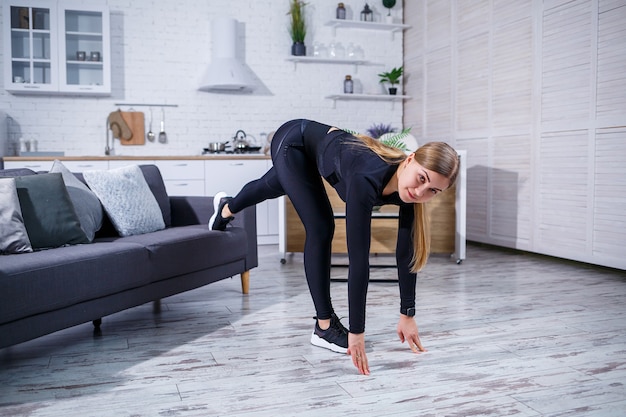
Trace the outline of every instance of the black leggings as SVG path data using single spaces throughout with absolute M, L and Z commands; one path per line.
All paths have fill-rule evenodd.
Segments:
M 242 189 L 229 203 L 229 209 L 234 213 L 265 200 L 287 195 L 290 199 L 304 226 L 306 234 L 304 253 L 305 274 L 318 319 L 329 319 L 333 311 L 330 293 L 331 244 L 335 228 L 333 212 L 314 158 L 308 157 L 305 152 L 303 134 L 308 120 L 294 120 L 284 124 L 276 131 L 271 144 L 271 151 L 273 166 L 264 176 L 245 185 Z

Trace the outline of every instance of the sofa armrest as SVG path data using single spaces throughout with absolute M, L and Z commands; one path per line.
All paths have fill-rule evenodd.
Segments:
M 213 197 L 195 196 L 169 196 L 170 201 L 172 220 L 172 227 L 200 224 L 208 226 L 208 222 L 214 211 L 213 206 Z M 243 228 L 246 232 L 248 245 L 248 255 L 246 259 L 246 266 L 248 270 L 258 266 L 257 237 L 256 212 L 256 205 L 245 209 L 235 215 L 232 226 Z

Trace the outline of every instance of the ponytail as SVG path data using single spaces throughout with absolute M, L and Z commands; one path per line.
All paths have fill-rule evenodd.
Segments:
M 414 206 L 414 218 L 412 234 L 413 246 L 413 255 L 410 266 L 411 272 L 415 273 L 421 270 L 426 265 L 430 252 L 430 245 L 431 241 L 430 236 L 430 225 L 425 204 L 417 203 Z

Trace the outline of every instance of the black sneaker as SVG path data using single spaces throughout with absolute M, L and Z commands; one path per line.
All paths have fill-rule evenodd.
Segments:
M 340 353 L 346 353 L 348 346 L 348 330 L 341 323 L 341 322 L 334 312 L 331 316 L 330 328 L 323 330 L 319 327 L 316 317 L 315 329 L 311 336 L 311 344 L 331 350 Z
M 224 231 L 229 222 L 235 218 L 232 216 L 227 218 L 223 218 L 221 214 L 223 207 L 233 198 L 227 197 L 226 192 L 220 192 L 215 195 L 213 200 L 214 212 L 209 221 L 208 226 L 209 229 L 212 230 Z

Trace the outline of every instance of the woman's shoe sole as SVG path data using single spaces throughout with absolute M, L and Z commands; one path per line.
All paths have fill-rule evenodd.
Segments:
M 222 198 L 226 197 L 228 195 L 224 192 L 218 192 L 214 197 L 213 201 L 214 211 L 214 212 L 209 221 L 208 226 L 209 230 L 213 230 L 213 226 L 218 215 L 218 211 Z
M 319 347 L 325 348 L 338 353 L 347 353 L 347 349 L 337 345 L 328 342 L 314 333 L 312 333 L 310 341 L 312 345 Z

